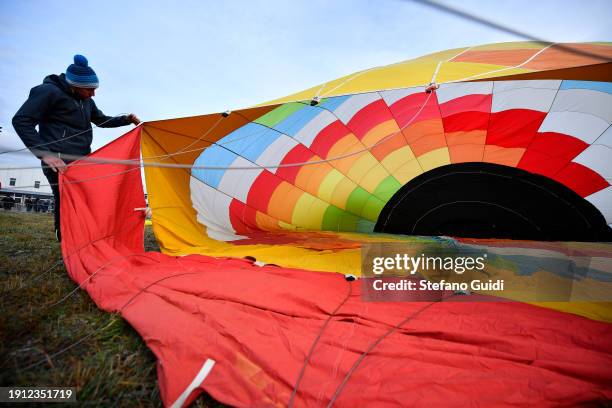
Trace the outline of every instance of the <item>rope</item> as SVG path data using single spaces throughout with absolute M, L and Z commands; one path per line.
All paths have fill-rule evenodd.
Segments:
M 348 285 L 348 290 L 346 295 L 344 298 L 327 318 L 319 331 L 310 348 L 304 361 L 298 376 L 291 395 L 288 404 L 288 408 L 293 407 L 298 389 L 305 372 L 307 365 L 310 361 L 312 355 L 318 343 L 329 323 L 339 310 L 346 302 L 350 297 L 352 293 L 352 285 L 350 281 L 347 281 Z
M 405 318 L 377 339 L 362 353 L 349 370 L 341 384 L 337 388 L 326 408 L 331 408 L 336 400 L 340 395 L 342 391 L 349 379 L 359 366 L 361 363 L 370 352 L 387 337 L 392 334 L 409 321 L 417 316 L 421 313 L 435 304 L 450 298 L 456 295 L 454 292 L 452 295 L 430 303 Z
M 152 162 L 140 162 L 140 167 L 181 168 L 203 170 L 248 170 L 271 169 L 293 167 L 297 167 L 327 163 L 347 158 L 367 152 L 399 134 L 414 122 L 414 121 L 423 110 L 429 101 L 432 95 L 430 92 L 420 108 L 410 119 L 405 125 L 398 130 L 386 136 L 371 146 L 367 146 L 362 149 L 349 153 L 326 159 L 306 162 L 271 165 L 239 166 L 227 167 L 229 166 L 195 166 L 187 164 Z M 99 164 L 114 164 L 137 165 L 134 160 L 101 159 L 84 156 L 64 155 L 70 159 L 79 160 Z M 14 169 L 12 170 L 30 169 L 33 167 L 14 168 L 0 169 L 1 170 Z M 226 146 L 220 145 L 230 151 Z M 20 186 L 15 188 L 27 188 Z M 279 132 L 277 129 L 269 128 Z M 232 151 L 235 155 L 240 155 Z
M 32 150 L 42 146 L 46 146 L 50 144 L 54 144 L 62 141 L 67 140 L 80 135 L 84 133 L 92 131 L 92 129 L 88 129 L 81 131 L 74 134 L 55 141 L 42 143 L 37 145 L 32 146 L 19 149 L 13 150 L 0 151 L 0 156 L 1 154 L 14 153 L 19 152 L 27 150 Z M 94 124 L 93 128 L 99 128 L 106 123 L 112 120 L 122 116 L 127 116 L 128 114 L 123 113 L 118 115 L 111 117 L 103 122 L 99 125 Z

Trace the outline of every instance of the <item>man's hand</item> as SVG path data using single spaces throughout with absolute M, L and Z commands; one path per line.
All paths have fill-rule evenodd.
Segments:
M 50 155 L 46 155 L 41 157 L 41 160 L 55 172 L 58 172 L 63 173 L 66 169 L 66 164 L 63 160 L 58 157 Z
M 140 124 L 141 121 L 140 120 L 135 114 L 132 113 L 128 115 L 128 119 L 130 120 L 132 124 L 136 125 Z

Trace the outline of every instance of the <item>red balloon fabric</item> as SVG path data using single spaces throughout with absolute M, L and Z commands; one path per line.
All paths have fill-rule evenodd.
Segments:
M 137 330 L 158 359 L 159 385 L 164 406 L 187 406 L 204 390 L 220 402 L 236 406 L 348 406 L 517 406 L 573 406 L 612 400 L 612 325 L 518 302 L 488 303 L 445 301 L 429 303 L 389 302 L 362 302 L 359 281 L 347 282 L 344 275 L 259 265 L 253 261 L 192 255 L 175 257 L 143 250 L 144 197 L 138 160 L 140 156 L 140 127 L 94 153 L 91 157 L 136 159 L 135 164 L 89 164 L 77 161 L 61 178 L 62 252 L 70 275 L 104 311 L 118 312 Z

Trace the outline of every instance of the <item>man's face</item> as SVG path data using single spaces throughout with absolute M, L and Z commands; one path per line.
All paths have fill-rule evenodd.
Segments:
M 93 88 L 82 88 L 74 87 L 72 88 L 75 94 L 81 99 L 88 99 L 94 96 L 95 96 L 95 89 Z

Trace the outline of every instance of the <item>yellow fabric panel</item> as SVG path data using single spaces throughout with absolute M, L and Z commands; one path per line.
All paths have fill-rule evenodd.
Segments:
M 532 304 L 538 306 L 586 317 L 592 319 L 612 323 L 612 302 L 529 302 Z
M 422 155 L 417 158 L 420 164 L 424 171 L 426 171 L 445 165 L 450 164 L 450 158 L 447 146 L 429 152 Z
M 367 171 L 363 177 L 359 182 L 359 185 L 363 187 L 367 191 L 374 192 L 382 181 L 390 175 L 388 171 L 379 163 L 377 162 L 374 166 L 367 170 Z
M 340 208 L 345 209 L 346 203 L 346 198 L 342 201 L 334 201 L 334 192 L 339 183 L 344 180 L 350 182 L 350 181 L 343 176 L 338 170 L 334 169 L 326 175 L 322 182 L 317 193 L 317 197 Z M 357 185 L 353 185 L 353 189 L 358 186 Z
M 442 65 L 438 73 L 436 80 L 437 83 L 443 83 L 468 79 L 487 78 L 493 78 L 498 76 L 502 76 L 530 72 L 530 70 L 519 68 L 513 68 L 507 69 L 507 66 L 499 65 L 484 64 L 461 62 L 450 62 Z
M 296 203 L 293 209 L 292 220 L 293 225 L 310 230 L 320 230 L 321 228 L 323 216 L 329 205 L 309 194 L 302 194 Z
M 274 100 L 261 105 L 278 104 L 292 101 L 311 100 L 319 91 L 319 96 L 327 97 L 389 89 L 429 85 L 439 61 L 431 59 L 417 59 L 406 62 L 359 72 L 328 82 L 325 86 L 319 85 L 286 97 Z M 477 78 L 487 78 L 529 72 L 527 69 L 515 68 L 498 72 L 494 72 L 508 67 L 499 65 L 466 63 L 458 62 L 446 62 L 441 65 L 435 82 L 441 83 L 459 80 L 474 75 L 482 74 Z
M 394 176 L 403 186 L 411 180 L 424 172 L 418 160 L 414 159 L 403 165 L 394 172 Z
M 415 157 L 410 147 L 409 146 L 405 146 L 397 150 L 396 150 L 383 159 L 381 162 L 385 168 L 389 170 L 389 172 L 393 173 L 402 166 L 408 162 L 415 159 Z
M 189 185 L 190 173 L 188 169 L 175 169 L 146 166 L 145 173 L 149 205 L 152 211 L 152 219 L 154 232 L 161 247 L 167 252 L 181 251 L 186 247 L 202 245 L 209 240 L 205 233 L 205 228 L 196 221 L 196 213 L 191 204 Z M 157 132 L 151 131 L 146 127 L 142 131 L 141 148 L 145 163 L 158 160 L 156 159 L 146 159 L 146 157 L 154 157 L 168 153 L 152 136 Z M 177 162 L 177 158 L 172 158 L 171 161 Z
M 507 66 L 492 64 L 448 61 L 465 50 L 465 55 L 471 51 L 495 51 L 532 50 L 534 54 L 547 45 L 539 43 L 527 41 L 478 45 L 471 48 L 465 47 L 437 52 L 414 59 L 361 71 L 321 84 L 300 92 L 262 104 L 262 106 L 293 101 L 310 100 L 316 95 L 326 97 L 388 89 L 422 86 L 428 84 L 431 80 L 438 64 L 441 63 L 436 82 L 440 83 L 459 80 L 475 75 L 480 75 L 473 79 L 497 78 L 521 73 L 538 72 L 532 69 L 522 68 L 507 69 Z M 581 59 L 572 64 L 576 66 L 586 66 L 593 63 L 587 59 Z M 610 46 L 608 42 L 601 43 L 585 43 L 588 44 Z M 580 48 L 585 46 L 579 44 L 563 44 Z M 517 65 L 526 62 L 527 58 Z M 549 67 L 554 69 L 559 67 Z
M 389 175 L 382 167 L 376 167 L 380 164 L 370 153 L 364 153 L 355 163 L 350 169 L 347 174 L 350 179 L 354 181 L 368 192 L 373 192 L 381 181 Z M 369 173 L 373 173 L 372 177 Z
M 520 41 L 518 42 L 511 42 L 490 44 L 480 45 L 472 48 L 472 50 L 485 51 L 503 50 L 526 49 L 532 49 L 537 50 L 541 49 L 546 46 L 539 42 L 529 41 Z
M 330 202 L 335 203 L 339 203 L 338 207 L 346 210 L 346 204 L 350 195 L 358 186 L 351 180 L 345 177 L 343 177 L 337 185 L 332 194 L 332 198 Z
M 296 231 L 297 229 L 297 227 L 295 225 L 281 221 L 279 219 L 278 224 L 280 228 L 281 226 L 281 229 L 291 231 Z

